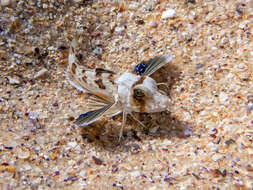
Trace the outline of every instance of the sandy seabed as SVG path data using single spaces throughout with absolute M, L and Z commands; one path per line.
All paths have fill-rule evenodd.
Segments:
M 0 189 L 154 189 L 253 189 L 253 183 L 253 15 L 253 1 L 227 0 L 206 1 L 196 0 L 113 1 L 65 0 L 48 0 L 26 1 L 0 0 L 0 173 Z M 67 67 L 69 40 L 76 34 L 80 35 L 79 46 L 79 60 L 92 67 L 102 67 L 109 68 L 115 72 L 133 70 L 136 64 L 158 55 L 174 55 L 175 59 L 152 76 L 158 81 L 167 83 L 166 90 L 172 101 L 169 112 L 150 114 L 135 114 L 148 127 L 144 129 L 129 118 L 124 130 L 122 142 L 118 143 L 118 138 L 122 117 L 104 118 L 87 128 L 77 128 L 72 121 L 85 111 L 85 96 L 67 82 L 64 74 Z

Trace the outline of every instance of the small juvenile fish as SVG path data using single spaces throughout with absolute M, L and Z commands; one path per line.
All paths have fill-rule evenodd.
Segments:
M 80 65 L 75 52 L 76 41 L 74 39 L 71 43 L 70 51 L 68 59 L 68 66 L 66 74 L 67 81 L 76 88 L 81 91 L 89 94 L 88 102 L 88 112 L 80 115 L 74 122 L 77 126 L 84 127 L 98 120 L 103 116 L 111 117 L 123 113 L 123 120 L 119 138 L 121 138 L 124 125 L 128 114 L 132 116 L 137 122 L 144 126 L 138 119 L 133 116 L 132 112 L 144 112 L 148 113 L 161 112 L 167 110 L 170 103 L 170 99 L 165 93 L 158 89 L 156 81 L 149 76 L 172 60 L 173 56 L 158 56 L 142 62 L 135 67 L 134 72 L 129 72 L 115 73 L 112 71 L 106 69 L 100 68 L 91 69 L 82 65 Z

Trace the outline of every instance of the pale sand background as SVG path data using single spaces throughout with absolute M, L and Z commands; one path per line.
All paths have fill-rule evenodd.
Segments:
M 156 189 L 253 189 L 253 86 L 252 79 L 253 67 L 253 1 L 202 1 L 198 0 L 166 1 L 110 1 L 57 1 L 53 0 L 37 1 L 21 1 L 1 0 L 0 15 L 0 139 L 0 189 Z M 66 69 L 69 43 L 67 39 L 72 37 L 75 32 L 79 33 L 83 39 L 80 43 L 81 52 L 80 57 L 85 64 L 105 66 L 115 71 L 132 70 L 137 63 L 157 55 L 171 54 L 176 56 L 175 60 L 156 74 L 154 78 L 168 83 L 170 96 L 173 102 L 170 108 L 171 113 L 148 114 L 136 115 L 149 127 L 145 130 L 129 119 L 122 142 L 118 145 L 117 140 L 121 123 L 121 116 L 103 119 L 92 127 L 82 130 L 73 125 L 73 119 L 85 111 L 85 97 L 68 83 L 63 75 Z M 162 14 L 170 8 L 176 12 L 173 18 L 161 19 Z

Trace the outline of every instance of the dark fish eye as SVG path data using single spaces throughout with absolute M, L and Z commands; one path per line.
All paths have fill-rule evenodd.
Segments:
M 136 99 L 140 99 L 145 96 L 145 95 L 142 90 L 138 89 L 134 89 L 134 98 Z

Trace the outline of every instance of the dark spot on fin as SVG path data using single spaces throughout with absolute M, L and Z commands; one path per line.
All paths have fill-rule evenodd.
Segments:
M 93 114 L 94 111 L 89 111 L 85 113 L 80 115 L 74 122 L 74 124 L 78 125 L 78 126 L 82 124 L 84 122 L 89 118 L 91 114 Z
M 142 75 L 145 71 L 148 65 L 147 64 L 145 61 L 142 61 L 142 62 L 135 66 L 134 70 L 138 75 Z
M 75 124 L 80 127 L 85 127 L 94 122 L 102 116 L 113 104 L 109 104 L 99 109 L 91 111 L 85 112 L 87 113 L 82 114 L 75 120 L 74 124 Z
M 89 111 L 85 113 L 80 115 L 79 118 L 83 118 L 87 116 L 91 113 L 93 112 L 91 111 Z

